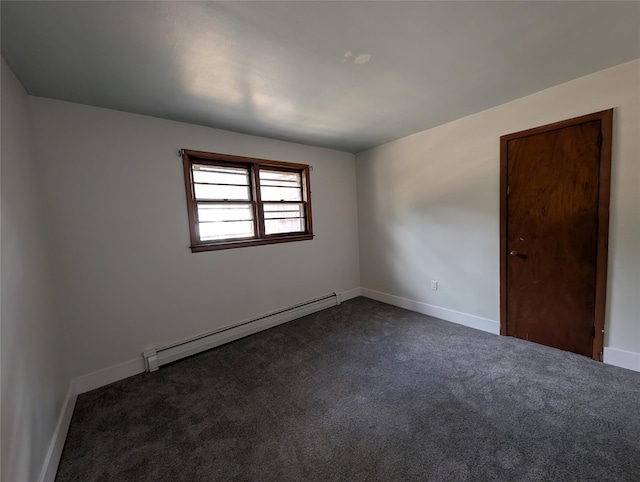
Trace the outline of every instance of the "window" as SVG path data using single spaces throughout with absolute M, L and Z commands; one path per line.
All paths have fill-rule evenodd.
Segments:
M 188 150 L 182 150 L 192 252 L 196 252 L 293 241 L 308 240 L 313 238 L 311 214 L 309 175 L 309 166 L 305 165 Z

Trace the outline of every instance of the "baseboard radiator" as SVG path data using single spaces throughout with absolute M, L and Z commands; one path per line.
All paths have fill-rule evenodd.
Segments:
M 143 356 L 145 363 L 146 371 L 156 371 L 161 366 L 252 334 L 293 320 L 341 304 L 337 293 L 332 294 L 311 300 L 262 316 L 235 324 L 176 343 L 144 351 Z

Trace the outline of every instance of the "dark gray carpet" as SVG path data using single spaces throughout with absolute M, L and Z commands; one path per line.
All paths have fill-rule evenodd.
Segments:
M 394 480 L 507 481 L 640 481 L 640 373 L 609 366 L 575 355 L 511 338 L 495 336 L 359 297 L 338 306 L 215 349 L 148 374 L 142 374 L 79 396 L 56 481 L 304 481 L 311 480 L 390 481 Z

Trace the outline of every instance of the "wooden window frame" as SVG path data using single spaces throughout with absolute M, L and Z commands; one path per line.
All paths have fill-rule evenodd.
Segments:
M 310 169 L 309 165 L 207 152 L 181 149 L 191 242 L 190 248 L 193 253 L 297 241 L 313 240 L 310 180 Z M 251 198 L 249 202 L 253 209 L 254 230 L 255 236 L 251 238 L 226 239 L 218 241 L 200 241 L 197 217 L 197 206 L 198 202 L 195 198 L 192 171 L 192 164 L 201 164 L 228 167 L 240 167 L 248 169 Z M 301 177 L 302 203 L 304 207 L 305 231 L 301 232 L 270 234 L 265 234 L 265 221 L 263 205 L 261 198 L 259 172 L 261 168 L 265 169 L 299 173 Z M 247 203 L 247 201 L 211 201 L 215 203 Z

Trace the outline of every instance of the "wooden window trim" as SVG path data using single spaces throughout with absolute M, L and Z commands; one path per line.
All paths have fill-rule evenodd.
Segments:
M 299 241 L 310 240 L 314 238 L 312 219 L 310 177 L 310 169 L 309 165 L 207 152 L 182 149 L 182 155 L 185 187 L 190 233 L 190 248 L 193 253 L 200 252 Z M 255 237 L 249 238 L 226 239 L 221 241 L 199 241 L 199 228 L 197 220 L 197 203 L 194 193 L 192 170 L 192 164 L 203 164 L 247 168 L 249 172 L 251 200 L 247 201 L 199 201 L 204 202 L 218 203 L 233 202 L 251 204 L 253 208 L 254 228 Z M 300 173 L 302 185 L 302 203 L 304 207 L 306 228 L 304 232 L 273 234 L 269 235 L 265 234 L 265 221 L 263 205 L 261 198 L 259 172 L 260 168 Z

